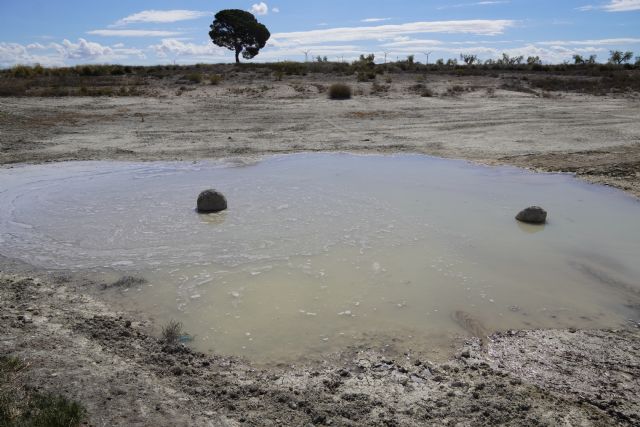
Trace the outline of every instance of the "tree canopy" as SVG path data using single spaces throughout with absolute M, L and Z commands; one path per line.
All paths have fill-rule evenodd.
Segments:
M 617 51 L 610 51 L 610 57 L 609 62 L 620 65 L 621 64 L 629 62 L 633 57 L 633 53 L 630 51 L 625 52 L 619 51 L 615 50 Z
M 236 63 L 240 62 L 239 55 L 241 54 L 246 59 L 250 59 L 256 56 L 259 52 L 266 44 L 270 37 L 270 33 L 264 25 L 258 22 L 254 15 L 248 12 L 237 9 L 229 9 L 220 11 L 216 14 L 209 35 L 215 45 L 227 48 L 235 52 Z

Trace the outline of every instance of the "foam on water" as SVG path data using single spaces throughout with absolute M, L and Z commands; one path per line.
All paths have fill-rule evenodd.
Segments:
M 149 283 L 122 293 L 124 303 L 151 313 L 160 323 L 172 317 L 182 321 L 199 349 L 244 355 L 261 361 L 290 360 L 359 344 L 426 350 L 443 347 L 451 337 L 486 330 L 540 327 L 609 327 L 638 316 L 640 233 L 640 203 L 618 191 L 584 184 L 566 175 L 534 174 L 511 168 L 488 168 L 416 155 L 360 156 L 341 154 L 304 154 L 269 158 L 254 164 L 216 162 L 190 163 L 141 163 L 87 162 L 0 169 L 0 253 L 46 268 L 143 275 Z M 193 210 L 198 192 L 212 186 L 226 194 L 231 209 L 219 214 L 199 215 Z M 549 224 L 541 228 L 517 223 L 513 215 L 530 204 L 539 204 L 550 210 Z

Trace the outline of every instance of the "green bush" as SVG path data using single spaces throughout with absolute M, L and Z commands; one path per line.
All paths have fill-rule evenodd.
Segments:
M 223 76 L 219 74 L 213 74 L 215 75 L 211 75 L 209 79 L 211 85 L 218 85 L 222 82 L 223 78 Z
M 339 83 L 338 84 L 334 84 L 330 86 L 329 91 L 329 99 L 340 100 L 350 99 L 352 95 L 352 91 L 350 86 L 345 84 Z

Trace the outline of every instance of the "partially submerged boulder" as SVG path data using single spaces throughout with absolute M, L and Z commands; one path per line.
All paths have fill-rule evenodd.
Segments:
M 223 211 L 227 209 L 227 201 L 224 195 L 214 189 L 209 189 L 200 193 L 197 200 L 197 211 L 200 213 L 213 213 Z
M 538 206 L 533 206 L 525 209 L 519 213 L 516 217 L 517 220 L 525 223 L 532 224 L 545 224 L 547 219 L 547 212 L 542 208 Z

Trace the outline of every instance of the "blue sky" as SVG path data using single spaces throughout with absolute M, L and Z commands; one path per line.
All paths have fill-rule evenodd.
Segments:
M 326 56 L 333 60 L 350 60 L 366 53 L 375 53 L 379 62 L 386 56 L 393 60 L 415 54 L 418 61 L 426 61 L 425 52 L 431 52 L 430 58 L 456 58 L 462 53 L 477 54 L 481 59 L 495 58 L 505 52 L 511 55 L 540 56 L 544 62 L 556 63 L 571 59 L 573 54 L 597 55 L 599 61 L 605 62 L 611 49 L 632 50 L 640 57 L 640 0 L 395 0 L 328 0 L 312 1 L 290 0 L 242 1 L 115 0 L 98 2 L 82 0 L 0 0 L 0 67 L 37 63 L 54 66 L 94 63 L 155 64 L 211 62 L 233 62 L 233 52 L 212 45 L 207 34 L 216 11 L 229 8 L 250 10 L 271 30 L 272 37 L 268 45 L 254 61 L 305 60 L 304 51 L 310 51 L 310 56 Z

